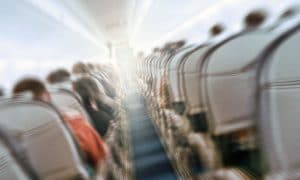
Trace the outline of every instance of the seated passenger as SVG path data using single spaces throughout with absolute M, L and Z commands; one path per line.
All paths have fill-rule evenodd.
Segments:
M 101 136 L 105 136 L 111 120 L 115 118 L 115 113 L 114 109 L 105 103 L 99 98 L 101 98 L 101 94 L 98 87 L 94 80 L 88 77 L 82 77 L 74 82 L 73 85 L 74 91 L 76 91 L 81 97 L 83 101 L 84 106 L 87 111 L 92 119 L 95 126 L 97 130 L 101 135 Z
M 89 69 L 88 66 L 81 62 L 77 62 L 79 63 L 74 64 L 72 68 L 72 73 L 77 75 L 80 74 L 85 74 L 89 73 Z
M 106 144 L 99 135 L 93 127 L 87 123 L 87 121 L 83 119 L 83 117 L 78 114 L 75 114 L 71 112 L 62 112 L 65 121 L 68 125 L 79 143 L 80 146 L 87 156 L 87 160 L 94 168 L 100 163 L 105 161 L 108 155 L 108 148 Z M 47 103 L 51 103 L 51 98 L 50 94 L 43 83 L 37 79 L 31 78 L 25 78 L 17 83 L 13 88 L 13 92 L 14 96 L 18 95 L 18 94 L 27 92 L 31 92 L 34 100 L 42 101 Z
M 65 82 L 70 81 L 71 75 L 67 70 L 63 69 L 58 69 L 58 70 L 51 72 L 47 77 L 47 79 L 48 83 L 53 84 L 61 83 Z

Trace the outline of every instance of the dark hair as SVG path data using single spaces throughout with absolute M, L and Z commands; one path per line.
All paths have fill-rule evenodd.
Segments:
M 244 20 L 245 25 L 248 27 L 256 27 L 260 25 L 265 21 L 267 14 L 264 10 L 255 10 L 251 12 L 247 15 L 246 16 Z
M 293 16 L 299 13 L 299 6 L 292 6 L 294 7 L 290 7 L 285 10 L 280 16 L 280 19 L 288 18 Z
M 224 30 L 224 29 L 223 25 L 219 24 L 215 24 L 215 25 L 211 27 L 210 32 L 210 33 L 212 36 L 216 36 L 223 32 Z
M 89 101 L 93 99 L 98 99 L 100 92 L 100 91 L 96 83 L 92 78 L 88 77 L 82 77 L 77 80 L 73 82 L 73 89 L 81 96 L 84 101 Z
M 34 78 L 24 78 L 16 83 L 13 89 L 13 92 L 14 96 L 24 92 L 29 91 L 34 95 L 34 98 L 38 98 L 42 93 L 47 92 L 47 89 L 42 81 L 39 80 Z
M 75 64 L 74 64 L 72 68 L 72 73 L 76 74 L 89 73 L 89 68 L 84 63 L 80 62 L 79 62 Z
M 51 84 L 52 84 L 58 83 L 70 80 L 70 76 L 71 76 L 69 72 L 65 69 L 58 69 L 58 70 L 51 72 L 47 77 L 47 81 Z

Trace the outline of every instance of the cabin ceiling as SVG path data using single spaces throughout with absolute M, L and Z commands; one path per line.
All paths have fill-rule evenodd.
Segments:
M 243 14 L 247 12 L 246 8 L 250 8 L 254 5 L 268 4 L 277 7 L 282 0 L 272 0 L 268 1 L 262 0 L 192 0 L 53 0 L 49 1 L 37 0 L 25 0 L 21 1 L 15 0 L 11 0 L 1 4 L 3 8 L 2 14 L 4 21 L 2 26 L 7 29 L 6 24 L 14 23 L 16 27 L 15 30 L 18 30 L 17 25 L 24 24 L 28 28 L 28 32 L 36 32 L 40 34 L 46 31 L 49 35 L 43 39 L 52 43 L 54 47 L 58 44 L 61 45 L 69 42 L 68 47 L 72 49 L 72 41 L 67 41 L 63 38 L 53 39 L 50 33 L 64 28 L 65 37 L 70 36 L 74 37 L 78 36 L 78 42 L 88 41 L 90 46 L 94 46 L 107 54 L 108 50 L 109 44 L 130 46 L 136 49 L 152 48 L 158 45 L 162 45 L 168 40 L 186 39 L 190 42 L 203 39 L 203 34 L 207 34 L 208 30 L 212 23 L 221 22 L 239 22 Z M 44 31 L 39 30 L 46 25 L 52 27 Z M 42 24 L 37 21 L 41 18 L 45 19 Z M 300 0 L 287 0 L 285 2 L 291 2 Z M 19 7 L 23 10 L 21 11 L 13 7 Z M 24 15 L 16 16 L 22 12 Z M 9 16 L 9 14 L 17 14 L 14 16 Z M 20 39 L 15 39 L 17 44 Z M 33 12 L 32 18 L 28 18 Z M 21 36 L 25 32 L 19 32 Z M 25 14 L 29 14 L 27 19 Z M 12 31 L 8 29 L 8 34 Z M 4 39 L 7 36 L 3 35 Z M 235 7 L 234 11 L 231 10 Z

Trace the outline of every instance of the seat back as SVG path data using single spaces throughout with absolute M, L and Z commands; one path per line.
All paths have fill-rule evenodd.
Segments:
M 104 89 L 106 95 L 113 99 L 117 98 L 118 94 L 116 89 L 117 88 L 112 85 L 115 83 L 117 83 L 110 80 L 109 79 L 104 73 L 93 73 L 95 74 L 91 74 L 91 77 L 97 81 L 102 84 L 102 86 Z
M 0 165 L 0 179 L 20 180 L 29 180 L 30 178 L 24 171 L 20 165 L 13 156 L 10 152 L 10 150 L 0 139 L 0 160 L 1 158 Z
M 277 174 L 284 179 L 299 179 L 300 162 L 300 158 L 298 154 L 300 148 L 299 137 L 299 132 L 300 122 L 298 119 L 300 115 L 299 107 L 300 109 L 300 73 L 299 69 L 300 65 L 299 58 L 300 54 L 299 50 L 300 44 L 300 24 L 298 19 L 296 22 L 292 22 L 288 27 L 284 27 L 285 32 L 275 40 L 263 54 L 261 57 L 258 82 L 258 92 L 257 113 L 260 136 L 262 141 L 261 143 L 271 176 Z
M 212 134 L 219 135 L 229 133 L 243 129 L 252 127 L 254 123 L 253 114 L 254 116 L 255 100 L 255 87 L 257 64 L 257 57 L 262 50 L 276 37 L 276 33 L 272 33 L 266 30 L 260 29 L 262 30 L 255 30 L 242 32 L 227 39 L 213 48 L 205 61 L 207 61 L 207 66 L 205 70 L 205 90 L 208 102 L 208 113 L 209 127 Z
M 179 75 L 179 79 L 181 83 L 179 83 L 182 88 L 183 86 L 183 92 L 184 98 L 186 101 L 186 112 L 188 115 L 192 115 L 200 113 L 204 111 L 204 108 L 201 99 L 201 86 L 200 82 L 201 74 L 201 69 L 203 57 L 205 53 L 206 53 L 210 46 L 209 44 L 203 44 L 205 45 L 201 45 L 188 54 L 183 63 L 182 64 Z
M 61 112 L 67 109 L 68 108 L 74 110 L 82 115 L 88 122 L 92 124 L 92 122 L 89 116 L 83 106 L 82 106 L 80 98 L 75 94 L 73 92 L 66 89 L 58 89 L 60 90 L 55 90 L 51 91 L 52 102 Z
M 28 161 L 26 154 L 26 150 L 21 141 L 15 137 L 13 132 L 9 132 L 5 127 L 0 127 L 0 142 L 1 146 L 0 150 L 1 154 L 1 159 L 6 160 L 1 162 L 9 165 L 7 166 L 2 166 L 2 171 L 1 175 L 4 176 L 9 175 L 11 172 L 10 170 L 14 170 L 12 172 L 16 174 L 16 175 L 21 178 L 18 179 L 28 179 L 37 180 L 41 178 L 39 176 Z M 14 178 L 10 176 L 10 178 L 1 177 L 1 179 L 12 179 Z
M 15 100 L 8 102 L 0 103 L 0 114 L 1 116 L 0 125 L 6 128 L 8 131 L 13 132 L 22 140 L 27 150 L 27 156 L 34 169 L 36 169 L 42 179 L 69 179 L 79 177 L 87 180 L 88 175 L 81 160 L 73 138 L 72 137 L 67 127 L 63 122 L 62 118 L 56 110 L 51 105 L 40 102 L 38 102 L 27 100 Z
M 176 54 L 173 57 L 169 62 L 168 65 L 167 73 L 166 73 L 168 78 L 169 84 L 170 85 L 169 90 L 171 98 L 171 103 L 183 102 L 184 100 L 180 90 L 181 89 L 179 85 L 179 67 L 181 63 L 187 54 L 195 48 L 196 47 L 192 46 L 190 47 L 183 49 L 185 50 L 180 51 Z

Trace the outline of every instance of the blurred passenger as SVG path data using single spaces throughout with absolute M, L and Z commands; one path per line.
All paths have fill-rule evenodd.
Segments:
M 172 43 L 170 48 L 173 50 L 177 50 L 183 47 L 185 47 L 183 46 L 187 43 L 186 42 L 185 40 L 182 40 Z
M 166 77 L 167 76 L 163 76 L 160 82 L 159 93 L 160 102 L 160 106 L 165 109 L 170 109 L 171 107 L 170 101 L 171 102 L 170 98 L 170 94 L 168 88 L 169 84 L 168 86 L 168 81 Z
M 52 84 L 61 83 L 65 82 L 70 81 L 71 75 L 66 69 L 58 69 L 58 70 L 51 72 L 47 77 L 47 79 L 48 83 Z
M 78 114 L 74 114 L 73 112 L 62 112 L 65 121 L 68 125 L 72 131 L 80 145 L 82 149 L 86 154 L 88 163 L 95 167 L 98 164 L 105 161 L 108 155 L 108 147 L 93 127 L 87 123 L 87 122 L 82 116 Z M 51 103 L 51 96 L 45 86 L 40 80 L 32 78 L 25 78 L 17 83 L 13 88 L 13 92 L 14 96 L 15 96 L 21 93 L 31 92 L 34 100 L 42 101 L 47 103 Z
M 75 74 L 86 74 L 90 72 L 88 66 L 81 62 L 77 62 L 79 63 L 74 64 L 72 68 L 72 73 Z
M 93 71 L 97 68 L 93 65 L 95 64 L 89 63 L 86 64 L 86 65 L 89 70 L 89 71 Z
M 251 29 L 256 28 L 264 23 L 267 16 L 267 13 L 263 10 L 256 10 L 251 12 L 245 17 L 244 22 L 247 29 Z
M 210 30 L 210 34 L 212 37 L 220 35 L 224 30 L 225 29 L 223 25 L 221 24 L 217 24 L 213 26 Z
M 95 81 L 89 77 L 82 77 L 74 82 L 73 84 L 73 88 L 81 97 L 83 101 L 84 106 L 86 110 L 89 114 L 98 132 L 103 136 L 105 136 L 107 131 L 110 124 L 110 121 L 114 119 L 114 109 L 108 105 L 104 103 L 103 102 L 100 98 L 101 98 L 101 93 L 99 90 Z

